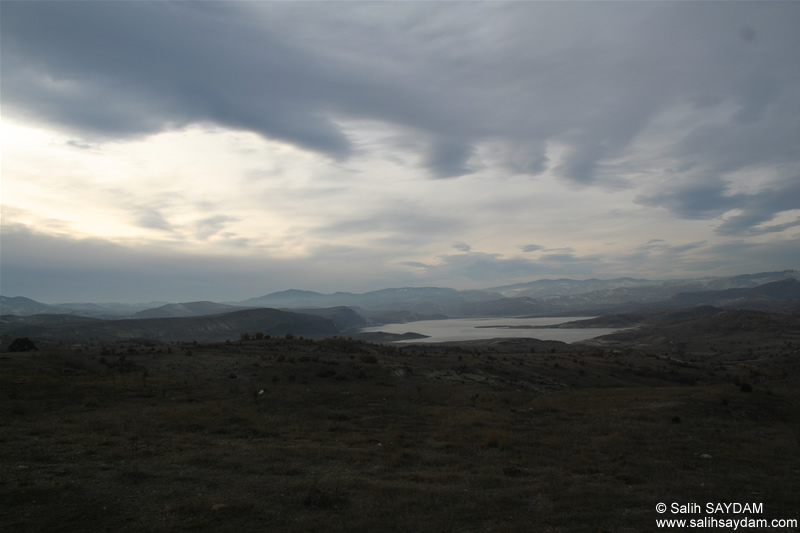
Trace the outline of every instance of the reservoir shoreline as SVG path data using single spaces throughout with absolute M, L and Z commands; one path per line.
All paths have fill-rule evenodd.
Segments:
M 395 341 L 401 343 L 419 342 L 428 343 L 476 340 L 490 338 L 525 338 L 530 337 L 542 340 L 553 340 L 570 343 L 616 332 L 627 328 L 568 328 L 548 327 L 578 320 L 585 320 L 595 317 L 548 317 L 530 318 L 508 317 L 493 317 L 489 318 L 459 318 L 421 321 L 408 323 L 399 323 L 363 328 L 358 333 L 376 333 L 380 332 L 399 335 L 410 333 L 424 335 L 425 339 L 415 338 L 406 339 Z

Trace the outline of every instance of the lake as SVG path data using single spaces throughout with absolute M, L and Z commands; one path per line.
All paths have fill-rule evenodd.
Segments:
M 429 338 L 404 341 L 398 342 L 434 342 L 457 341 L 505 337 L 521 338 L 530 337 L 542 340 L 555 340 L 570 343 L 616 332 L 623 328 L 592 328 L 560 329 L 554 328 L 532 329 L 520 328 L 520 326 L 544 326 L 558 324 L 570 321 L 582 320 L 595 317 L 542 317 L 538 318 L 465 318 L 421 321 L 362 328 L 360 332 L 382 332 L 400 334 L 411 332 L 429 336 Z

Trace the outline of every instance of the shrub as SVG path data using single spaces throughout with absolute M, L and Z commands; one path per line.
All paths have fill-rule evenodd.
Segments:
M 34 343 L 29 338 L 25 337 L 26 338 L 17 338 L 9 345 L 8 350 L 10 352 L 21 352 L 38 351 L 38 349 Z

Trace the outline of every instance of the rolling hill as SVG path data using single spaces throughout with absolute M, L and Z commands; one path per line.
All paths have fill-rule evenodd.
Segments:
M 262 333 L 266 335 L 282 335 L 291 334 L 310 337 L 324 337 L 338 334 L 339 330 L 333 322 L 327 318 L 266 308 L 244 310 L 228 313 L 195 317 L 155 318 L 114 320 L 68 321 L 61 323 L 48 323 L 42 324 L 3 322 L 0 327 L 4 345 L 15 337 L 28 337 L 41 340 L 64 341 L 77 341 L 94 340 L 110 342 L 132 340 L 144 340 L 162 342 L 209 342 L 239 339 L 242 333 Z
M 23 316 L 42 314 L 65 314 L 106 319 L 135 318 L 139 319 L 190 318 L 255 308 L 283 309 L 326 317 L 326 313 L 333 313 L 341 331 L 349 331 L 368 324 L 399 322 L 442 318 L 520 316 L 591 316 L 640 312 L 650 310 L 663 310 L 702 305 L 708 305 L 726 309 L 747 309 L 773 312 L 800 313 L 800 273 L 792 270 L 720 278 L 656 281 L 628 278 L 605 280 L 543 280 L 482 290 L 460 290 L 436 287 L 412 287 L 384 289 L 360 294 L 341 292 L 329 294 L 293 289 L 236 302 L 220 303 L 205 301 L 163 304 L 101 304 L 79 303 L 50 305 L 22 297 L 0 297 L 0 314 Z M 340 309 L 335 312 L 323 311 L 334 308 Z
M 660 350 L 667 354 L 677 354 L 689 352 L 712 359 L 725 358 L 727 353 L 746 351 L 749 344 L 756 341 L 772 346 L 762 346 L 762 350 L 772 350 L 776 352 L 787 349 L 800 340 L 800 315 L 746 310 L 721 310 L 714 312 L 707 308 L 690 308 L 683 315 L 670 319 L 666 316 L 661 321 L 595 338 L 582 343 L 611 347 L 646 348 Z M 691 309 L 702 309 L 706 312 L 700 315 L 691 313 Z
M 247 309 L 246 307 L 223 304 L 207 301 L 199 301 L 194 302 L 171 304 L 167 304 L 163 306 L 138 312 L 132 315 L 132 318 L 142 319 L 151 318 L 163 318 L 186 317 L 219 314 Z

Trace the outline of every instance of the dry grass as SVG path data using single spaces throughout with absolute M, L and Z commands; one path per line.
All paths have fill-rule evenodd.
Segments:
M 552 531 L 653 531 L 656 502 L 763 502 L 766 518 L 798 518 L 800 486 L 800 400 L 795 359 L 779 354 L 756 369 L 731 364 L 711 377 L 707 364 L 675 365 L 644 353 L 529 354 L 448 350 L 411 355 L 390 348 L 361 344 L 312 342 L 299 339 L 194 346 L 138 348 L 132 353 L 101 356 L 102 347 L 1 355 L 0 520 L 6 531 L 370 531 Z M 752 381 L 755 390 L 743 394 L 733 382 Z

